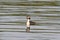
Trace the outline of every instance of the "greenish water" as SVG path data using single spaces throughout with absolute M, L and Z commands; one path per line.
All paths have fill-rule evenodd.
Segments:
M 38 1 L 38 0 L 37 1 L 35 0 L 36 1 L 28 0 L 23 1 L 25 0 L 0 0 L 0 40 L 60 40 L 60 7 L 59 0 L 55 1 L 55 0 L 50 1 L 52 0 L 47 0 L 43 1 L 43 0 Z M 31 25 L 30 28 L 31 28 L 30 32 L 26 32 L 26 16 L 29 15 L 31 16 L 31 21 L 36 22 L 36 25 Z

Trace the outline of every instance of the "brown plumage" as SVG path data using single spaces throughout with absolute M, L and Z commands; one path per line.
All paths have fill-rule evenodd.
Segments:
M 36 23 L 32 21 L 30 21 L 30 25 L 35 25 Z

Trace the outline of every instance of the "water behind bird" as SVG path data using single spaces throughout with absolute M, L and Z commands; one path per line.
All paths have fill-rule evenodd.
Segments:
M 0 40 L 59 40 L 60 38 L 60 14 L 59 9 L 60 11 L 59 7 L 60 8 L 59 6 L 52 6 L 54 7 L 50 6 L 20 6 L 14 5 L 17 3 L 11 3 L 12 5 L 3 5 L 4 3 L 1 3 L 2 5 L 0 5 Z M 31 15 L 31 21 L 33 21 L 37 24 L 35 25 L 31 25 L 30 28 L 30 32 L 26 32 L 26 21 L 27 21 L 26 17 L 27 15 Z M 15 1 L 17 0 L 14 1 L 18 2 L 16 1 L 21 2 L 19 0 Z M 42 12 L 39 12 L 40 10 Z M 1 2 L 3 2 L 2 0 Z M 38 12 L 36 12 L 37 10 Z M 12 1 L 13 0 L 11 0 L 11 1 Z M 24 1 L 23 0 L 23 2 L 24 2 Z M 5 3 L 6 4 L 6 1 Z M 8 3 L 7 2 L 7 4 L 8 4 Z M 40 9 L 39 10 L 39 8 L 40 8 Z M 2 9 L 2 10 L 1 11 L 1 9 Z M 23 11 L 22 12 L 22 10 L 23 10 Z M 51 11 L 53 12 L 50 12 Z M 9 4 L 10 4 L 10 3 L 9 3 Z

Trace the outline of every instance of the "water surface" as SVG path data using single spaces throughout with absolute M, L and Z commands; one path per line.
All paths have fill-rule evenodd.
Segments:
M 56 0 L 39 0 L 41 1 L 37 0 L 32 0 L 34 1 L 30 0 L 6 0 L 8 1 L 4 0 L 0 0 L 0 40 L 60 40 L 60 4 L 59 0 L 55 1 Z M 30 28 L 31 28 L 30 32 L 26 32 L 26 16 L 29 15 L 31 16 L 31 20 L 37 23 L 35 24 L 37 25 L 31 25 Z

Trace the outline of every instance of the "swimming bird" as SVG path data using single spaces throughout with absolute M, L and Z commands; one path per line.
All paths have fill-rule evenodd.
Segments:
M 30 16 L 25 17 L 27 18 L 26 27 L 27 25 L 27 27 L 26 31 L 29 32 L 30 32 L 30 25 L 35 25 L 36 23 L 32 21 L 29 20 L 31 19 Z
M 31 25 L 35 25 L 37 23 L 30 20 L 31 19 L 30 16 L 27 16 L 27 24 Z

